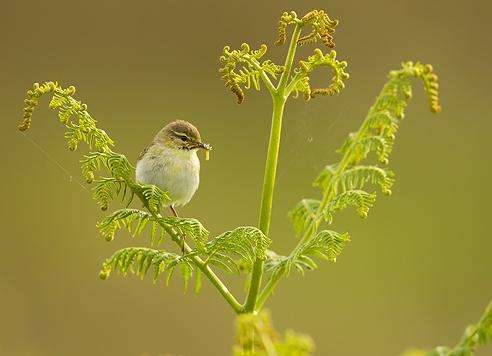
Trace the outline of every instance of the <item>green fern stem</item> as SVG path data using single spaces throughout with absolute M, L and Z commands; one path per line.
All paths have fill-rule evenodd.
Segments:
M 285 69 L 281 77 L 277 88 L 271 92 L 272 96 L 273 107 L 271 128 L 265 170 L 260 212 L 259 221 L 259 228 L 268 238 L 270 225 L 277 166 L 281 136 L 282 121 L 285 104 L 287 99 L 285 90 L 290 76 L 297 46 L 297 44 L 301 31 L 301 26 L 297 23 L 294 28 L 285 62 Z M 256 259 L 253 267 L 249 289 L 243 311 L 247 313 L 257 310 L 256 306 L 261 284 L 264 266 L 264 256 Z

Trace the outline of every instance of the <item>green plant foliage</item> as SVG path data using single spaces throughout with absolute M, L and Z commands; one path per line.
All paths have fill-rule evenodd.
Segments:
M 285 273 L 288 276 L 293 266 L 300 274 L 304 275 L 305 269 L 310 270 L 316 269 L 318 266 L 313 258 L 317 257 L 335 263 L 345 246 L 350 240 L 348 233 L 342 234 L 328 230 L 324 230 L 319 232 L 311 239 L 305 242 L 298 248 L 292 256 L 281 256 L 270 250 L 268 254 L 269 259 L 265 267 L 267 271 L 273 274 Z
M 226 232 L 209 241 L 206 245 L 204 254 L 205 263 L 215 265 L 229 272 L 238 272 L 244 269 L 249 270 L 256 258 L 265 258 L 265 252 L 271 242 L 257 227 L 239 227 L 231 231 Z
M 92 195 L 102 210 L 107 210 L 110 202 L 119 197 L 126 207 L 115 211 L 98 224 L 101 235 L 111 242 L 117 231 L 124 228 L 134 236 L 142 234 L 147 230 L 150 237 L 150 245 L 154 246 L 162 242 L 167 234 L 182 249 L 186 250 L 185 257 L 162 250 L 138 247 L 131 247 L 117 251 L 113 256 L 104 263 L 102 277 L 109 276 L 112 270 L 117 270 L 125 275 L 129 270 L 143 276 L 152 266 L 154 270 L 154 279 L 166 271 L 169 279 L 178 265 L 181 270 L 186 285 L 189 281 L 193 268 L 197 267 L 196 282 L 195 290 L 199 291 L 201 283 L 201 275 L 205 274 L 234 309 L 239 311 L 240 305 L 218 277 L 199 257 L 199 253 L 204 253 L 209 233 L 198 220 L 191 218 L 179 218 L 162 215 L 162 211 L 169 201 L 168 195 L 156 186 L 141 184 L 133 180 L 134 168 L 124 155 L 110 150 L 114 143 L 105 132 L 96 126 L 96 122 L 87 111 L 87 106 L 71 97 L 75 92 L 74 86 L 64 89 L 54 82 L 48 82 L 41 84 L 35 83 L 27 93 L 26 106 L 19 128 L 23 132 L 32 125 L 32 114 L 42 95 L 51 94 L 50 108 L 58 111 L 59 119 L 66 129 L 65 137 L 70 150 L 76 150 L 81 142 L 85 142 L 92 151 L 88 152 L 81 161 L 82 174 L 89 185 L 93 184 Z M 147 211 L 135 209 L 129 206 L 136 195 Z M 104 171 L 110 176 L 98 176 L 99 171 Z M 187 241 L 193 242 L 193 247 L 188 246 Z
M 317 217 L 317 212 L 322 201 L 315 199 L 302 199 L 294 208 L 289 214 L 289 216 L 292 220 L 294 229 L 297 235 L 301 235 L 311 223 L 315 221 Z M 325 220 L 329 218 L 328 216 L 325 216 Z
M 439 112 L 440 108 L 437 97 L 437 78 L 432 72 L 432 66 L 409 62 L 402 64 L 402 69 L 390 73 L 388 82 L 384 87 L 358 132 L 350 134 L 346 141 L 338 151 L 343 156 L 339 162 L 326 166 L 315 180 L 314 185 L 322 189 L 323 195 L 322 199 L 302 199 L 294 208 L 290 214 L 296 234 L 301 237 L 301 242 L 289 258 L 295 259 L 304 244 L 317 236 L 316 231 L 322 222 L 332 223 L 334 212 L 349 207 L 354 207 L 359 215 L 363 218 L 367 217 L 369 211 L 375 202 L 376 194 L 365 190 L 369 184 L 380 188 L 383 193 L 389 195 L 395 180 L 393 172 L 384 166 L 374 165 L 365 165 L 360 163 L 374 151 L 380 163 L 387 164 L 389 155 L 393 146 L 399 126 L 399 121 L 404 117 L 404 110 L 411 95 L 411 86 L 410 79 L 414 77 L 421 79 L 428 94 L 431 112 Z
M 311 31 L 305 35 L 298 38 L 296 43 L 301 46 L 303 45 L 316 43 L 319 39 L 329 48 L 335 47 L 333 35 L 339 23 L 338 20 L 332 20 L 324 10 L 313 10 L 306 14 L 300 20 L 294 11 L 283 13 L 279 21 L 278 30 L 278 36 L 276 42 L 277 45 L 281 45 L 285 44 L 287 36 L 287 27 L 290 25 L 297 24 L 301 26 L 307 26 L 311 27 Z
M 382 168 L 375 165 L 356 165 L 344 171 L 339 177 L 340 186 L 342 191 L 361 189 L 365 187 L 367 183 L 369 183 L 379 187 L 382 193 L 389 195 L 391 194 L 391 189 L 395 181 L 394 174 L 391 170 Z M 326 167 L 325 167 L 313 184 L 325 190 L 329 185 L 330 181 L 333 177 L 336 166 L 331 165 Z
M 401 69 L 390 72 L 388 81 L 383 88 L 358 131 L 350 134 L 347 139 L 338 151 L 342 156 L 340 161 L 326 166 L 313 183 L 323 191 L 320 199 L 304 198 L 296 205 L 289 215 L 292 220 L 295 233 L 300 237 L 297 245 L 289 255 L 284 256 L 268 250 L 266 263 L 260 263 L 263 269 L 269 276 L 258 297 L 259 308 L 262 307 L 283 275 L 288 275 L 292 267 L 302 273 L 306 270 L 314 269 L 318 266 L 313 257 L 318 256 L 334 263 L 349 239 L 348 235 L 326 230 L 318 231 L 323 223 L 332 224 L 334 212 L 353 206 L 361 218 L 366 218 L 376 199 L 376 192 L 369 190 L 372 186 L 380 189 L 383 194 L 389 195 L 395 181 L 394 173 L 386 167 L 404 111 L 411 96 L 411 78 L 417 78 L 421 80 L 427 93 L 431 111 L 437 114 L 441 109 L 438 99 L 437 88 L 438 90 L 437 78 L 431 66 L 419 63 L 405 62 Z M 293 91 L 296 86 L 298 71 L 286 88 L 289 94 L 289 88 Z M 361 163 L 373 153 L 377 159 L 378 164 Z M 291 45 L 299 33 L 299 25 L 295 24 Z M 301 61 L 301 68 L 309 66 Z M 307 63 L 316 63 L 313 59 Z M 318 59 L 321 56 L 318 50 Z
M 124 155 L 113 151 L 114 141 L 96 123 L 87 110 L 87 105 L 73 98 L 75 87 L 62 88 L 57 82 L 36 83 L 28 91 L 22 120 L 18 128 L 23 132 L 31 126 L 33 112 L 43 95 L 51 95 L 50 108 L 57 111 L 59 120 L 65 127 L 65 136 L 69 150 L 76 150 L 83 141 L 90 148 L 80 163 L 83 177 L 92 187 L 92 195 L 101 209 L 106 210 L 118 198 L 122 206 L 97 224 L 102 236 L 111 242 L 122 228 L 132 236 L 149 235 L 150 247 L 128 247 L 117 251 L 103 263 L 100 275 L 105 280 L 114 271 L 123 275 L 132 273 L 142 277 L 151 274 L 155 283 L 163 276 L 168 282 L 178 267 L 186 288 L 194 273 L 196 293 L 201 289 L 202 276 L 206 277 L 238 315 L 235 355 L 253 355 L 308 356 L 315 349 L 310 338 L 290 332 L 281 339 L 271 326 L 269 315 L 262 311 L 262 307 L 283 275 L 288 275 L 293 268 L 300 273 L 317 268 L 318 259 L 335 262 L 350 239 L 348 234 L 325 229 L 323 225 L 332 224 L 335 212 L 351 207 L 363 218 L 367 217 L 376 199 L 376 189 L 389 196 L 395 181 L 395 174 L 387 167 L 398 129 L 412 92 L 412 78 L 420 79 L 428 96 L 430 109 L 435 113 L 440 111 L 437 77 L 430 65 L 410 62 L 403 63 L 401 68 L 390 72 L 388 80 L 359 129 L 350 134 L 338 151 L 341 160 L 325 167 L 313 183 L 321 190 L 321 197 L 301 199 L 290 214 L 298 241 L 297 245 L 286 257 L 267 249 L 271 244 L 270 225 L 284 109 L 287 99 L 301 94 L 307 100 L 323 95 L 330 96 L 342 92 L 348 79 L 347 62 L 339 60 L 335 51 L 334 32 L 339 23 L 322 10 L 314 10 L 299 18 L 294 11 L 283 13 L 279 21 L 277 45 L 286 44 L 288 31 L 293 30 L 283 66 L 264 58 L 268 49 L 264 44 L 254 51 L 245 43 L 238 49 L 224 48 L 220 57 L 220 74 L 226 86 L 236 97 L 238 103 L 243 103 L 246 89 L 265 87 L 272 97 L 272 122 L 268 147 L 258 227 L 238 227 L 208 240 L 209 233 L 197 219 L 164 216 L 170 200 L 166 192 L 153 185 L 140 184 L 134 180 L 134 167 Z M 432 351 L 429 355 L 472 355 L 477 345 L 486 343 L 491 337 L 491 305 L 479 323 L 468 328 L 460 344 L 453 349 L 440 347 Z M 213 269 L 223 272 L 246 272 L 247 293 L 243 304 L 239 302 Z M 311 88 L 310 78 L 319 68 L 331 68 L 331 81 L 325 88 Z M 327 54 L 317 47 L 310 57 L 296 60 L 297 47 L 319 42 L 330 50 Z M 175 243 L 181 254 L 155 248 L 170 241 Z M 133 207 L 136 199 L 139 204 L 138 209 Z
M 298 334 L 290 330 L 286 332 L 285 336 L 281 338 L 271 325 L 270 316 L 266 310 L 256 314 L 244 314 L 237 317 L 236 322 L 236 343 L 233 350 L 234 356 L 268 356 L 272 355 L 291 356 L 310 356 L 314 350 L 314 344 L 312 340 L 309 336 Z
M 84 159 L 80 161 L 81 165 L 82 174 L 88 183 L 92 182 L 94 178 L 94 174 L 104 168 L 110 172 L 113 177 L 121 178 L 121 180 L 128 179 L 131 177 L 134 171 L 134 167 L 130 164 L 124 155 L 109 151 L 101 152 L 98 151 L 94 152 L 90 152 L 84 156 Z
M 290 70 L 291 62 L 289 64 L 288 73 L 286 73 L 286 65 L 282 66 L 274 64 L 270 59 L 260 63 L 260 59 L 266 54 L 267 49 L 266 45 L 262 45 L 259 50 L 252 51 L 248 44 L 243 43 L 240 50 L 231 50 L 229 46 L 225 47 L 220 58 L 222 66 L 219 70 L 227 88 L 236 95 L 238 103 L 242 103 L 244 99 L 244 89 L 248 89 L 253 85 L 258 91 L 260 87 L 260 80 L 262 80 L 273 95 L 283 89 L 287 98 L 292 92 L 296 98 L 301 92 L 307 101 L 318 95 L 333 95 L 339 93 L 345 86 L 344 81 L 350 77 L 345 71 L 348 62 L 336 60 L 337 53 L 332 50 L 326 55 L 319 49 L 315 49 L 313 55 L 306 60 L 299 61 L 299 67 L 294 69 L 294 74 L 291 78 Z M 311 27 L 311 31 L 305 35 L 296 39 L 297 45 L 302 45 L 316 43 L 319 39 L 329 48 L 334 48 L 333 35 L 339 20 L 331 20 L 323 10 L 313 10 L 300 19 L 294 11 L 283 13 L 279 22 L 277 44 L 281 45 L 285 43 L 287 34 L 287 26 L 292 25 L 298 26 L 300 30 Z M 309 75 L 316 69 L 322 67 L 328 67 L 332 69 L 332 78 L 329 87 L 311 89 L 309 82 Z M 283 78 L 285 72 L 286 79 L 284 88 L 280 88 L 280 82 L 276 85 L 272 84 L 271 79 L 276 80 L 281 73 Z
M 490 302 L 479 321 L 475 324 L 468 326 L 463 334 L 459 343 L 453 348 L 441 346 L 429 351 L 415 349 L 406 351 L 402 356 L 473 356 L 478 346 L 484 346 L 492 341 L 492 302 Z
M 319 221 L 319 214 L 322 214 L 322 221 L 326 221 L 331 224 L 333 220 L 333 214 L 337 211 L 342 210 L 348 207 L 354 207 L 360 217 L 365 218 L 367 217 L 369 210 L 375 202 L 376 197 L 375 193 L 369 193 L 363 190 L 357 189 L 353 189 L 344 191 L 333 198 L 323 211 L 318 212 L 322 203 L 320 200 L 312 199 L 304 199 L 299 202 L 289 214 L 293 222 L 293 226 L 297 235 L 301 235 L 306 232 L 306 228 Z
M 287 270 L 288 272 L 293 265 L 299 272 L 303 273 L 305 267 L 309 270 L 317 268 L 317 264 L 312 259 L 312 257 L 319 257 L 331 262 L 336 262 L 337 258 L 341 253 L 347 242 L 351 241 L 348 234 L 340 234 L 334 231 L 324 230 L 319 232 L 311 239 L 303 243 L 300 248 L 292 258 L 288 259 Z
M 161 250 L 142 247 L 128 247 L 117 251 L 108 259 L 104 262 L 100 274 L 100 278 L 105 279 L 109 278 L 110 274 L 115 271 L 120 273 L 125 277 L 129 272 L 143 278 L 152 270 L 152 279 L 155 284 L 161 276 L 166 275 L 165 281 L 167 285 L 174 274 L 176 267 L 179 267 L 184 281 L 185 291 L 193 273 L 193 265 L 188 258 Z
M 318 95 L 334 95 L 340 93 L 345 87 L 344 81 L 349 78 L 349 74 L 345 72 L 348 63 L 344 61 L 339 61 L 336 59 L 337 53 L 333 50 L 324 56 L 323 52 L 319 49 L 315 49 L 314 54 L 308 57 L 307 61 L 300 60 L 299 67 L 294 69 L 294 75 L 291 82 L 287 88 L 287 92 L 294 91 L 294 97 L 297 97 L 298 93 L 303 93 L 306 100 L 310 100 Z M 332 71 L 332 77 L 330 85 L 325 88 L 319 88 L 311 89 L 309 82 L 309 74 L 319 67 L 329 67 Z
M 275 78 L 283 72 L 283 67 L 275 64 L 269 60 L 259 61 L 265 54 L 267 50 L 267 46 L 263 44 L 258 50 L 251 50 L 249 44 L 243 43 L 240 50 L 231 50 L 229 46 L 224 47 L 220 60 L 223 66 L 219 70 L 221 77 L 225 82 L 225 86 L 235 95 L 239 104 L 243 103 L 244 97 L 243 89 L 250 89 L 252 85 L 256 90 L 260 90 L 260 77 L 267 74 Z

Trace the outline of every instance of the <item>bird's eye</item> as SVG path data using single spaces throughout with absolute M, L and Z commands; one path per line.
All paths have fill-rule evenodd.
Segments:
M 186 136 L 180 136 L 180 139 L 184 142 L 188 141 L 188 137 Z

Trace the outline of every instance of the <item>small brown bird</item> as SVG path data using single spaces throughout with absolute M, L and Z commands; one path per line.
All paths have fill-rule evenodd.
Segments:
M 186 204 L 190 201 L 197 190 L 199 185 L 199 179 L 200 163 L 197 152 L 200 148 L 209 151 L 213 148 L 208 144 L 202 142 L 200 134 L 196 127 L 187 121 L 177 120 L 168 124 L 156 134 L 153 140 L 143 151 L 140 155 L 136 167 L 136 180 L 141 183 L 146 184 L 152 184 L 157 186 L 168 194 L 171 199 L 169 206 L 175 216 L 178 216 L 175 208 Z

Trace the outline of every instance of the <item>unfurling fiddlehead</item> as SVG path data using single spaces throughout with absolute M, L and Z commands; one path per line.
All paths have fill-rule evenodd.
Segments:
M 333 35 L 337 26 L 338 26 L 339 20 L 332 20 L 325 11 L 321 10 L 313 10 L 305 15 L 301 20 L 302 25 L 308 25 L 312 27 L 312 31 L 308 34 L 299 38 L 297 43 L 301 46 L 303 45 L 317 42 L 317 40 L 321 40 L 326 47 L 330 48 L 334 48 L 335 46 Z
M 220 58 L 222 66 L 219 70 L 221 77 L 225 82 L 225 86 L 235 95 L 239 104 L 243 103 L 244 97 L 243 89 L 250 89 L 252 85 L 256 90 L 260 90 L 260 78 L 268 74 L 275 79 L 283 71 L 282 67 L 275 64 L 269 60 L 259 61 L 265 54 L 267 50 L 267 46 L 263 45 L 257 50 L 251 50 L 249 44 L 243 43 L 240 50 L 231 50 L 229 46 L 224 47 L 223 52 Z
M 237 98 L 237 103 L 242 103 L 244 99 L 243 88 L 249 89 L 252 84 L 258 91 L 260 77 L 273 95 L 285 91 L 285 100 L 292 92 L 296 98 L 301 92 L 307 101 L 318 95 L 333 95 L 339 93 L 345 86 L 344 81 L 350 77 L 346 71 L 347 62 L 337 60 L 335 50 L 325 55 L 320 49 L 315 49 L 314 54 L 309 56 L 307 60 L 299 60 L 299 67 L 294 69 L 294 73 L 291 77 L 291 69 L 294 56 L 288 57 L 285 66 L 278 66 L 267 60 L 260 64 L 259 60 L 266 52 L 265 44 L 257 51 L 250 51 L 248 44 L 243 44 L 239 50 L 230 51 L 230 47 L 226 46 L 220 59 L 223 65 L 220 69 L 221 77 L 225 81 L 225 85 Z M 288 51 L 294 51 L 297 46 L 315 42 L 320 39 L 328 48 L 334 48 L 333 35 L 339 21 L 330 19 L 324 10 L 313 10 L 300 19 L 294 11 L 284 12 L 279 21 L 278 37 L 275 43 L 281 45 L 285 43 L 288 25 L 294 25 L 296 30 L 295 42 Z M 332 78 L 329 87 L 311 89 L 309 75 L 318 67 L 329 67 L 332 71 Z M 301 31 L 306 27 L 311 27 L 311 33 L 301 37 Z M 283 75 L 279 83 L 272 84 L 271 78 L 275 80 L 279 74 Z M 243 69 L 236 70 L 239 64 L 243 65 Z
M 292 24 L 299 23 L 300 21 L 297 16 L 297 14 L 293 11 L 289 12 L 284 12 L 280 18 L 277 32 L 278 34 L 275 44 L 280 45 L 281 45 L 285 44 L 287 36 L 287 27 Z
M 311 27 L 311 31 L 307 34 L 298 38 L 296 43 L 301 46 L 308 44 L 316 43 L 320 39 L 327 48 L 334 48 L 335 46 L 333 35 L 337 26 L 338 26 L 339 22 L 338 20 L 332 20 L 324 10 L 314 10 L 309 12 L 300 19 L 299 19 L 294 11 L 283 13 L 279 21 L 278 30 L 278 34 L 276 42 L 277 45 L 281 45 L 285 44 L 287 35 L 287 27 L 290 25 L 297 24 L 302 27 L 307 26 Z
M 314 54 L 308 57 L 308 61 L 299 61 L 299 67 L 294 69 L 294 76 L 291 82 L 287 88 L 287 93 L 294 92 L 294 97 L 296 97 L 299 92 L 303 93 L 306 100 L 313 98 L 317 95 L 335 95 L 345 88 L 344 80 L 349 79 L 349 74 L 345 72 L 348 63 L 344 61 L 338 61 L 336 58 L 337 53 L 333 50 L 325 56 L 320 49 L 315 49 Z M 311 89 L 309 82 L 309 74 L 319 67 L 329 67 L 332 71 L 332 77 L 330 85 L 325 88 L 319 88 Z

